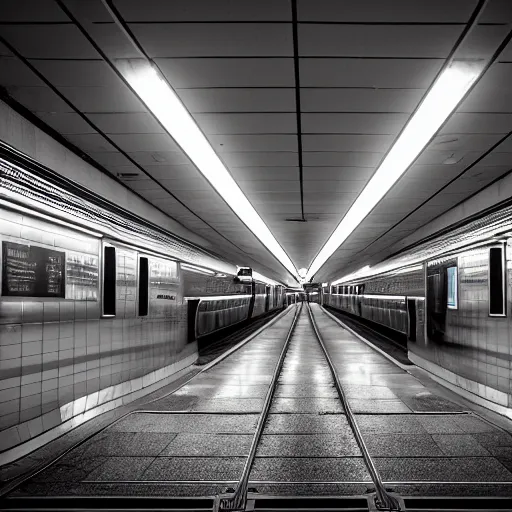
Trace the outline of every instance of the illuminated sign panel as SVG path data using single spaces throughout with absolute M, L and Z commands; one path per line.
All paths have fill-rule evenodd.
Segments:
M 448 308 L 453 309 L 457 309 L 457 267 L 447 267 L 447 281 L 448 287 L 447 285 L 448 290 L 447 295 L 447 304 Z

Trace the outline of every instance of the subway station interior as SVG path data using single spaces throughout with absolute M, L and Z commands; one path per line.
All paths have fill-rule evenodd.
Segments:
M 1 0 L 0 17 L 0 508 L 9 511 L 395 511 L 512 511 L 512 0 Z

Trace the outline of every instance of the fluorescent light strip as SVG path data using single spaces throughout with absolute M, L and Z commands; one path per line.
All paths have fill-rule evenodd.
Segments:
M 451 65 L 442 73 L 383 161 L 371 179 L 314 260 L 309 269 L 306 278 L 309 281 L 363 220 L 384 196 L 423 150 L 433 136 L 455 108 L 483 71 L 485 65 L 485 61 L 453 61 Z
M 216 296 L 198 296 L 184 297 L 184 300 L 192 300 L 209 301 L 230 300 L 234 300 L 244 298 L 250 298 L 253 296 L 249 294 L 232 294 L 234 295 Z
M 395 262 L 388 265 L 377 266 L 370 271 L 370 266 L 365 267 L 354 273 L 343 277 L 333 282 L 332 286 L 355 280 L 379 278 L 382 274 L 393 271 L 393 275 L 397 275 L 422 270 L 424 265 L 420 264 L 403 268 L 398 268 L 404 265 L 399 262 Z
M 210 275 L 215 275 L 216 273 L 215 271 L 207 269 L 184 263 L 180 263 L 182 264 L 180 265 L 183 270 Z
M 143 59 L 120 59 L 115 61 L 116 66 L 120 72 L 139 96 L 199 170 L 244 223 L 261 242 L 293 276 L 297 277 L 297 270 L 291 260 L 241 190 L 174 91 L 156 69 L 147 61 Z

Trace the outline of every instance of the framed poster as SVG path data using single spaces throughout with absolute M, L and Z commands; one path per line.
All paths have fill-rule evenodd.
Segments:
M 65 297 L 65 253 L 36 246 L 26 245 L 3 241 L 2 246 L 2 296 L 41 297 Z

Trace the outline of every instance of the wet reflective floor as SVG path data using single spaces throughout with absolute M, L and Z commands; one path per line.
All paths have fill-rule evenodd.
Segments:
M 145 495 L 206 496 L 223 492 L 240 478 L 269 386 L 294 315 L 294 305 L 284 316 L 240 349 L 210 369 L 201 373 L 174 393 L 157 400 L 126 416 L 86 441 L 14 491 L 13 496 Z M 415 378 L 342 328 L 317 305 L 312 304 L 313 314 L 335 366 L 369 452 L 386 485 L 405 495 L 509 495 L 512 491 L 512 435 L 433 392 Z M 334 384 L 333 378 L 304 307 L 294 330 L 250 476 L 250 485 L 261 493 L 283 495 L 362 495 L 374 487 Z

